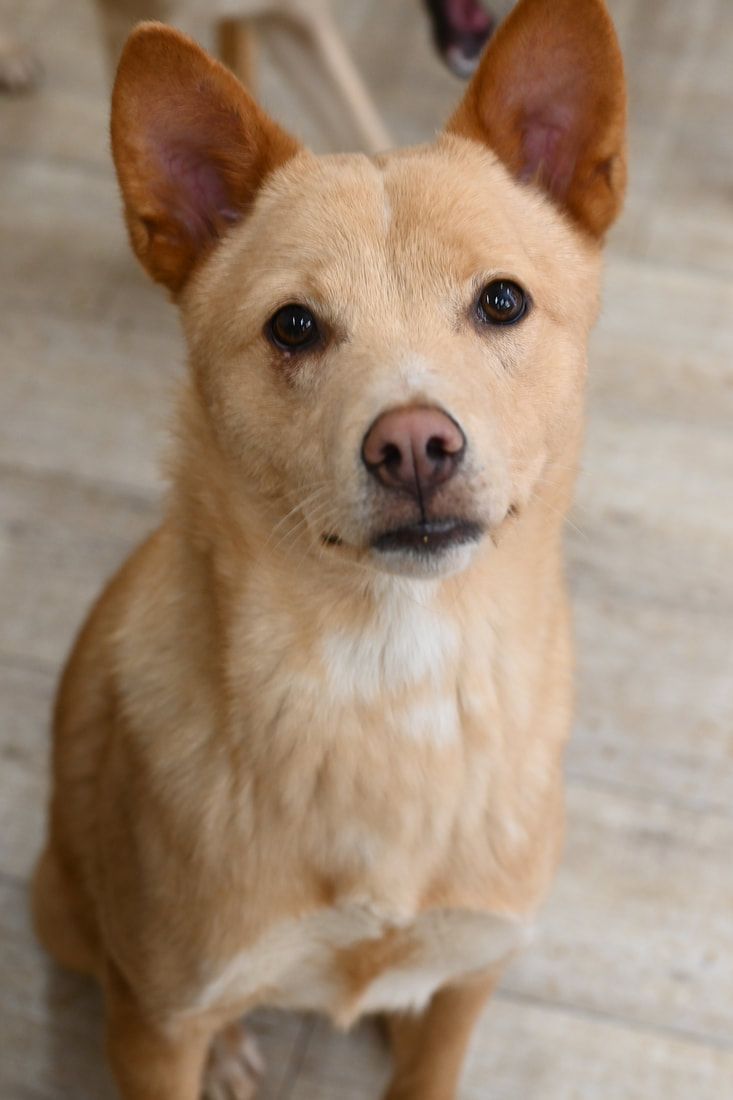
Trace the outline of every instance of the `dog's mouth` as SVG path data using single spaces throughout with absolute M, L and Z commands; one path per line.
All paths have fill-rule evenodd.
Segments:
M 377 535 L 371 542 L 371 548 L 379 553 L 406 553 L 425 558 L 438 556 L 447 551 L 467 544 L 480 541 L 484 532 L 483 526 L 477 522 L 456 518 L 447 518 L 436 521 L 424 521 L 387 530 Z
M 486 531 L 484 525 L 474 519 L 448 518 L 446 519 L 424 520 L 379 532 L 368 543 L 369 550 L 385 558 L 394 557 L 423 562 L 436 561 L 447 556 L 450 551 L 481 541 Z M 323 531 L 320 536 L 321 546 L 333 549 L 354 549 L 334 531 Z
M 436 521 L 425 521 L 390 529 L 375 536 L 370 543 L 370 549 L 385 554 L 394 553 L 411 554 L 424 558 L 437 556 L 451 549 L 480 541 L 485 532 L 483 525 L 475 521 L 453 518 Z M 335 548 L 344 547 L 345 543 L 339 535 L 333 532 L 324 532 L 321 537 L 321 541 L 324 546 Z

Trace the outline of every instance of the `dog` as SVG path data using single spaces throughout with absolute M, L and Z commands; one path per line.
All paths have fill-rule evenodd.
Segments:
M 431 24 L 434 46 L 452 72 L 462 78 L 466 78 L 474 72 L 483 49 L 488 39 L 495 29 L 496 21 L 480 0 L 424 0 Z
M 603 0 L 522 0 L 492 39 L 462 102 L 435 143 L 384 155 L 313 156 L 268 117 L 231 74 L 181 33 L 157 23 L 138 26 L 123 51 L 112 97 L 112 147 L 133 251 L 179 306 L 191 368 L 176 413 L 170 493 L 163 523 L 115 575 L 82 628 L 62 678 L 56 704 L 49 834 L 33 883 L 35 924 L 41 941 L 61 964 L 96 976 L 104 992 L 108 1056 L 123 1100 L 191 1100 L 250 1095 L 253 1068 L 240 1018 L 258 1004 L 322 1012 L 342 1028 L 369 1013 L 384 1017 L 395 1059 L 387 1100 L 447 1100 L 456 1096 L 462 1060 L 474 1024 L 508 960 L 520 949 L 554 874 L 563 834 L 562 757 L 572 712 L 572 651 L 561 542 L 581 444 L 588 336 L 598 312 L 602 242 L 622 205 L 626 176 L 624 74 L 616 36 Z

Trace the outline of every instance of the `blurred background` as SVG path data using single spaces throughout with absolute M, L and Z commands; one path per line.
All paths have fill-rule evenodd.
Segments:
M 603 315 L 592 345 L 588 438 L 577 504 L 567 533 L 579 650 L 579 701 L 575 737 L 567 759 L 569 826 L 565 860 L 533 945 L 509 971 L 476 1036 L 461 1097 L 470 1100 L 718 1100 L 733 1094 L 733 130 L 733 2 L 723 0 L 609 0 L 627 58 L 631 95 L 631 190 L 624 218 L 610 240 Z M 111 1100 L 114 1094 L 103 1065 L 99 998 L 87 983 L 55 972 L 34 944 L 27 916 L 26 881 L 42 835 L 46 795 L 48 714 L 59 667 L 82 616 L 104 579 L 156 520 L 163 486 L 158 465 L 172 390 L 184 366 L 176 313 L 135 265 L 125 238 L 108 147 L 109 49 L 130 11 L 155 15 L 152 2 L 109 0 L 105 20 L 93 0 L 0 0 L 0 68 L 9 35 L 29 47 L 44 69 L 40 85 L 22 95 L 0 94 L 0 1040 L 0 1096 L 5 1100 Z M 306 49 L 301 31 L 260 24 L 254 55 L 251 37 L 223 40 L 215 25 L 218 0 L 166 4 L 166 15 L 209 45 L 237 51 L 270 111 L 317 149 L 359 148 L 387 132 L 397 144 L 427 140 L 440 127 L 464 89 L 435 48 L 420 0 L 334 0 L 327 38 Z M 376 1100 L 387 1073 L 386 1052 L 369 1023 L 346 1038 L 314 1019 L 263 1013 L 255 1023 L 269 1067 L 262 1100 Z M 36 76 L 35 62 L 14 50 L 15 84 Z M 358 106 L 346 111 L 338 81 Z M 490 6 L 498 17 L 510 4 Z

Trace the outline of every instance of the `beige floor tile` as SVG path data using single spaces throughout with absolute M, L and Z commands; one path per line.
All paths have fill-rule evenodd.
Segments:
M 18 659 L 12 662 L 6 657 L 0 657 L 0 767 L 2 771 L 2 795 L 0 799 L 0 876 L 8 876 L 18 881 L 26 880 L 42 844 L 45 826 L 45 812 L 39 812 L 46 802 L 48 789 L 49 745 L 48 732 L 56 675 L 50 666 L 34 664 Z
M 0 549 L 3 567 L 0 576 L 0 591 L 4 612 L 0 634 L 0 653 L 35 662 L 51 662 L 55 667 L 61 660 L 104 578 L 114 571 L 132 545 L 154 527 L 154 514 L 145 498 L 126 496 L 93 483 L 69 482 L 61 478 L 6 471 L 2 475 L 2 491 L 0 498 Z
M 537 942 L 508 972 L 504 985 L 510 991 L 647 1028 L 691 1037 L 733 1050 L 733 1015 L 730 992 L 733 987 L 733 926 L 730 919 L 733 889 L 728 853 L 733 849 L 733 816 L 689 809 L 645 792 L 638 794 L 577 780 L 568 785 L 568 839 L 564 862 L 548 905 L 538 925 Z

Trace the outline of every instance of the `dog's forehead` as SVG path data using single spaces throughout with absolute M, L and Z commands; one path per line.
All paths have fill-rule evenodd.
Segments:
M 444 135 L 436 143 L 370 158 L 362 155 L 317 156 L 302 152 L 274 173 L 226 246 L 216 250 L 191 292 L 204 304 L 203 316 L 250 315 L 259 321 L 287 301 L 305 301 L 347 327 L 376 324 L 380 319 L 412 317 L 418 308 L 426 325 L 452 317 L 485 277 L 514 278 L 557 316 L 585 316 L 594 297 L 589 291 L 597 280 L 600 250 L 576 230 L 536 188 L 516 182 L 490 151 L 469 141 Z
M 447 139 L 436 144 L 372 158 L 358 155 L 299 157 L 278 175 L 259 208 L 255 233 L 273 262 L 293 263 L 315 276 L 335 265 L 343 277 L 349 267 L 366 275 L 370 269 L 382 279 L 386 265 L 423 279 L 462 281 L 489 267 L 519 273 L 531 266 L 535 225 L 548 220 L 547 204 L 524 193 L 493 156 L 471 143 Z

